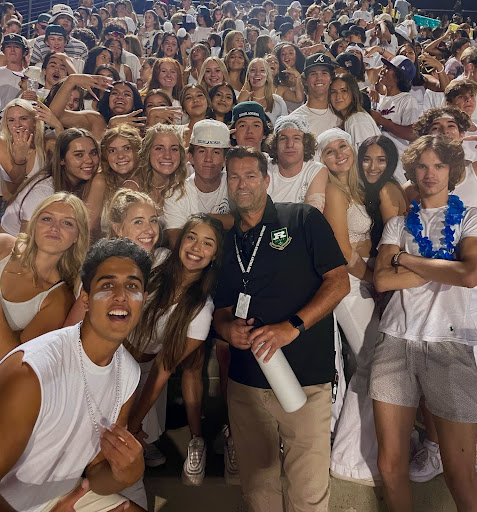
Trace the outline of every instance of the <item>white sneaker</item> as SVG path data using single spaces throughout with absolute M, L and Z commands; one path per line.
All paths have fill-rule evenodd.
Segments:
M 200 486 L 202 483 L 205 475 L 206 457 L 206 448 L 204 439 L 202 437 L 194 436 L 188 446 L 187 458 L 184 462 L 182 476 L 182 480 L 185 485 L 189 485 Z
M 427 482 L 443 472 L 443 467 L 439 448 L 436 452 L 428 448 L 429 441 L 425 440 L 422 449 L 417 452 L 410 464 L 409 469 L 409 477 L 412 482 Z
M 240 481 L 236 456 L 233 439 L 230 433 L 229 426 L 228 428 L 227 424 L 223 430 L 225 440 L 224 443 L 224 477 L 227 484 L 232 485 L 240 485 Z
M 152 444 L 148 444 L 144 451 L 144 459 L 146 467 L 157 467 L 161 465 L 165 464 L 166 460 L 165 456 L 154 443 L 150 443 Z

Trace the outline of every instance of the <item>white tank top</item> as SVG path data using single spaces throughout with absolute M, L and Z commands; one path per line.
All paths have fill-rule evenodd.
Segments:
M 33 369 L 38 378 L 41 388 L 41 405 L 39 414 L 31 436 L 25 449 L 18 461 L 0 482 L 0 493 L 15 510 L 26 512 L 40 512 L 48 501 L 73 489 L 85 468 L 99 452 L 99 437 L 94 428 L 86 401 L 83 378 L 80 365 L 80 349 L 79 324 L 72 326 L 45 334 L 22 345 L 10 353 L 24 352 L 23 361 Z M 140 375 L 139 366 L 121 344 L 109 365 L 105 367 L 96 366 L 81 348 L 84 372 L 96 419 L 108 426 L 117 419 L 118 413 L 113 418 L 116 407 L 116 382 L 119 373 L 120 409 L 136 389 Z M 118 361 L 120 370 L 118 374 Z
M 465 168 L 465 177 L 463 181 L 455 187 L 454 191 L 450 194 L 457 195 L 461 199 L 465 206 L 470 207 L 477 207 L 477 178 L 471 162 Z
M 44 299 L 55 289 L 64 284 L 64 282 L 60 281 L 45 291 L 41 292 L 29 300 L 22 302 L 10 302 L 4 298 L 1 288 L 1 277 L 6 265 L 10 259 L 11 255 L 8 255 L 0 261 L 0 301 L 7 321 L 12 331 L 22 331 L 33 319 L 40 310 Z
M 27 178 L 34 176 L 40 169 L 39 157 L 37 152 L 36 151 L 34 164 L 31 170 L 26 177 Z M 2 181 L 11 182 L 10 178 L 2 166 L 0 164 L 0 173 L 1 179 Z
M 351 202 L 347 210 L 347 220 L 349 239 L 350 243 L 354 243 L 364 241 L 370 238 L 372 223 L 371 219 L 367 213 L 364 205 L 359 205 Z

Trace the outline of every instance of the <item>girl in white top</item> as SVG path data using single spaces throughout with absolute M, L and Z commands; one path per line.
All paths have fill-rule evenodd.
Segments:
M 47 151 L 51 150 L 55 140 L 44 143 L 44 124 L 41 118 L 37 118 L 37 113 L 41 112 L 42 119 L 46 112 L 50 113 L 49 108 L 41 106 L 35 107 L 28 101 L 21 99 L 14 99 L 7 104 L 3 112 L 0 136 L 0 170 L 2 181 L 2 194 L 4 200 L 9 200 L 21 184 L 25 177 L 35 175 L 45 164 Z M 50 121 L 54 124 L 59 124 L 58 120 L 52 115 Z M 54 117 L 56 123 L 52 122 Z
M 162 89 L 168 93 L 172 101 L 173 106 L 179 106 L 179 96 L 183 88 L 182 75 L 182 70 L 180 64 L 176 61 L 169 57 L 163 57 L 158 59 L 157 60 L 153 67 L 151 80 L 149 81 L 148 92 L 153 89 Z
M 126 124 L 122 124 L 107 131 L 101 143 L 101 177 L 104 182 L 105 191 L 103 198 L 103 206 L 101 220 L 101 230 L 104 235 L 109 231 L 109 226 L 107 216 L 107 211 L 111 200 L 116 191 L 122 187 L 124 182 L 131 177 L 138 165 L 139 155 L 142 139 L 137 129 Z
M 64 191 L 73 193 L 83 201 L 88 209 L 90 221 L 90 226 L 96 233 L 99 228 L 100 216 L 104 190 L 104 177 L 98 173 L 99 165 L 99 146 L 90 133 L 82 129 L 71 128 L 65 131 L 58 136 L 51 161 L 46 167 L 26 181 L 22 185 L 11 199 L 3 217 L 0 231 L 6 232 L 14 236 L 26 230 L 32 212 L 41 201 L 53 193 Z
M 225 82 L 229 83 L 229 75 L 226 67 L 223 61 L 218 57 L 211 56 L 206 59 L 205 60 L 200 71 L 197 81 L 207 92 L 217 84 Z
M 122 63 L 121 60 L 123 50 L 120 41 L 112 39 L 105 43 L 105 46 L 110 49 L 113 55 L 113 59 L 111 63 L 116 70 L 119 74 L 120 80 L 125 81 L 132 82 L 132 72 L 129 66 Z
M 213 116 L 212 104 L 209 95 L 205 89 L 198 84 L 186 84 L 182 90 L 180 97 L 180 103 L 182 110 L 188 117 L 189 121 L 187 124 L 180 126 L 182 136 L 185 148 L 188 148 L 190 139 L 194 125 L 199 121 Z
M 139 29 L 137 34 L 140 40 L 143 51 L 144 56 L 149 57 L 152 52 L 152 47 L 154 39 L 160 29 L 159 18 L 155 11 L 151 10 L 147 10 L 144 14 L 144 25 Z
M 61 327 L 74 301 L 73 290 L 89 244 L 88 215 L 82 201 L 71 194 L 59 193 L 51 196 L 40 204 L 34 212 L 26 233 L 22 233 L 16 238 L 6 234 L 0 234 L 0 329 L 2 333 L 0 341 L 0 359 L 18 345 L 45 333 Z
M 204 357 L 203 342 L 208 335 L 214 307 L 210 296 L 214 288 L 222 255 L 223 231 L 221 222 L 205 214 L 192 215 L 182 230 L 175 247 L 170 255 L 153 273 L 148 287 L 149 297 L 141 320 L 130 339 L 132 347 L 131 351 L 137 360 L 144 362 L 154 360 L 154 364 L 141 396 L 133 407 L 128 421 L 129 429 L 138 439 L 143 440 L 142 421 L 156 400 L 170 376 L 178 364 L 182 363 L 184 370 L 183 391 L 191 435 L 195 444 L 198 440 L 204 450 L 204 445 L 201 439 L 201 423 L 200 419 L 202 388 L 201 374 Z M 182 477 L 189 476 L 186 470 Z M 198 485 L 200 481 L 189 481 Z
M 343 120 L 343 127 L 345 131 L 351 135 L 352 144 L 356 152 L 364 140 L 373 135 L 377 136 L 382 134 L 380 130 L 373 119 L 364 109 L 362 105 L 362 98 L 357 81 L 352 74 L 339 74 L 332 80 L 329 91 L 329 98 L 331 106 L 334 112 L 339 118 Z
M 189 66 L 185 70 L 183 76 L 183 84 L 193 84 L 198 82 L 198 78 L 204 62 L 210 56 L 210 52 L 209 48 L 205 45 L 201 43 L 195 43 L 191 49 L 190 58 L 190 62 Z
M 251 61 L 248 68 L 246 77 L 245 84 L 241 91 L 237 101 L 239 103 L 243 101 L 255 101 L 259 103 L 263 106 L 268 117 L 273 124 L 281 116 L 289 114 L 285 101 L 279 96 L 273 93 L 274 88 L 272 71 L 265 59 L 257 58 Z
M 364 205 L 364 192 L 358 176 L 357 159 L 349 134 L 337 128 L 333 128 L 322 133 L 317 139 L 322 161 L 329 168 L 329 182 L 327 187 L 324 214 L 334 232 L 335 236 L 348 263 L 347 267 L 350 279 L 351 291 L 335 309 L 337 320 L 344 332 L 356 362 L 355 371 L 349 384 L 336 432 L 331 458 L 331 473 L 338 478 L 372 482 L 380 478 L 377 466 L 377 442 L 373 427 L 372 401 L 367 397 L 367 385 L 379 320 L 378 313 L 374 300 L 373 275 L 372 265 L 368 263 L 371 247 L 371 232 L 372 222 Z

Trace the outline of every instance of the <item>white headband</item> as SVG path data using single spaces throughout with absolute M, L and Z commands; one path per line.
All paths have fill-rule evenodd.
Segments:
M 317 139 L 318 149 L 321 153 L 325 149 L 328 144 L 337 140 L 344 140 L 352 146 L 352 139 L 350 134 L 338 128 L 331 128 L 320 134 Z

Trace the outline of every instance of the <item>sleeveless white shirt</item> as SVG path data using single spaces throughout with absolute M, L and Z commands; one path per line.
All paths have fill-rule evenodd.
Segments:
M 70 491 L 75 487 L 85 468 L 99 452 L 99 439 L 88 410 L 80 364 L 79 324 L 42 335 L 14 349 L 0 364 L 13 353 L 24 352 L 23 361 L 33 369 L 38 378 L 41 389 L 41 407 L 33 432 L 21 457 L 0 482 L 0 493 L 15 510 L 26 512 L 40 512 L 47 502 Z M 121 344 L 109 365 L 102 367 L 95 365 L 81 348 L 85 375 L 97 422 L 107 426 L 117 420 L 118 413 L 113 417 L 115 411 L 117 370 L 118 360 L 120 367 L 120 409 L 132 395 L 138 385 L 140 374 L 139 366 Z

